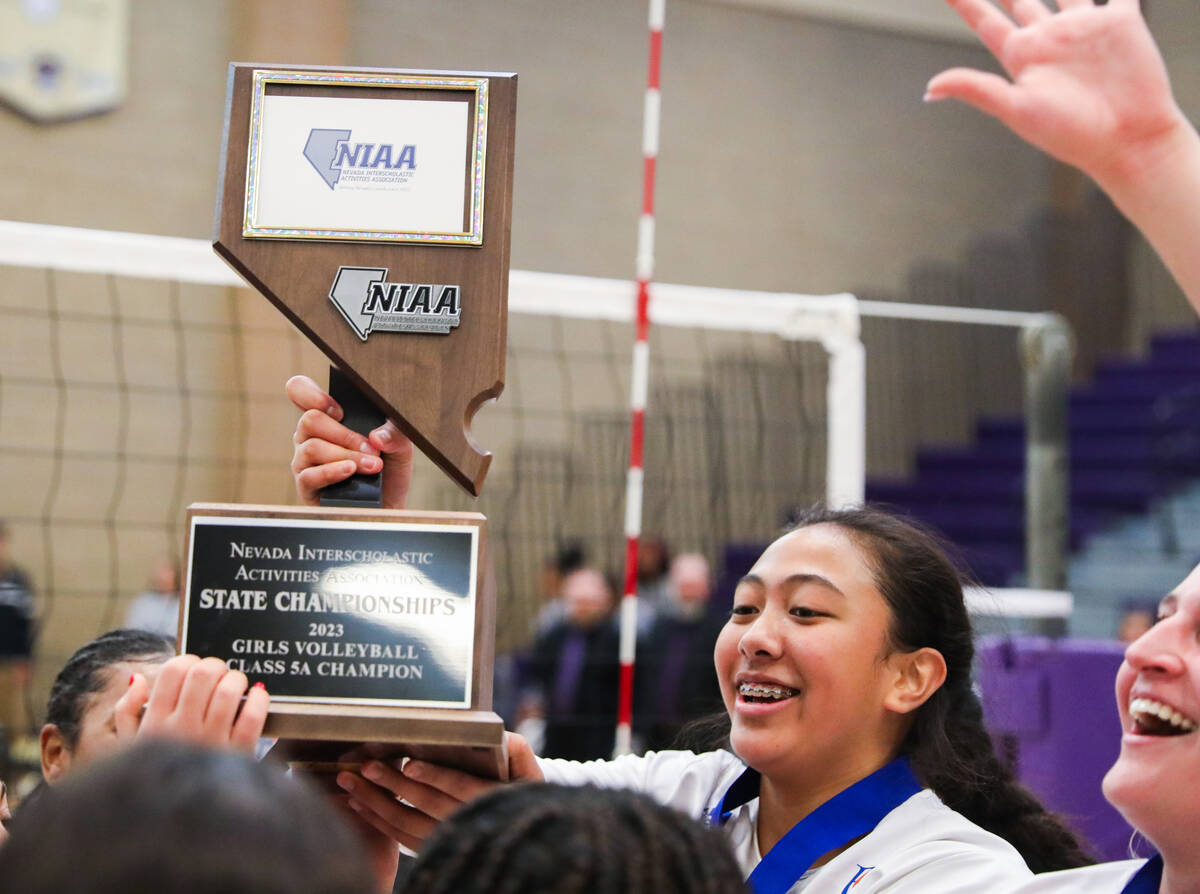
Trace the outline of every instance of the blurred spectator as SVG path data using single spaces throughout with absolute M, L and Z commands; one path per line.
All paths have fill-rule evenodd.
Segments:
M 683 725 L 689 721 L 722 709 L 723 705 L 712 658 L 717 637 L 725 621 L 709 614 L 713 583 L 708 561 L 701 554 L 689 553 L 678 556 L 671 564 L 667 589 L 668 599 L 658 613 L 653 625 L 638 647 L 635 681 L 637 696 L 635 720 L 646 750 L 663 750 L 671 747 Z
M 23 807 L 0 854 L 0 876 L 6 891 L 39 894 L 68 891 L 84 894 L 149 891 L 179 894 L 305 894 L 365 894 L 376 889 L 365 852 L 326 800 L 269 762 L 260 763 L 246 755 L 160 741 L 135 746 L 75 777 Z
M 1128 644 L 1133 642 L 1150 629 L 1154 625 L 1158 610 L 1155 601 L 1138 601 L 1134 600 L 1125 602 L 1122 606 L 1117 628 L 1116 636 L 1119 641 Z
M 532 783 L 498 788 L 466 806 L 442 823 L 421 851 L 404 888 L 406 894 L 487 894 L 497 891 L 518 891 L 533 894 L 732 894 L 747 891 L 728 843 L 712 830 L 641 793 L 617 789 Z
M 637 593 L 640 604 L 655 612 L 668 600 L 669 570 L 671 559 L 670 550 L 665 540 L 660 535 L 644 534 L 639 539 L 637 561 Z M 643 620 L 639 616 L 639 624 Z
M 10 539 L 7 525 L 0 519 L 0 727 L 10 735 L 25 733 L 30 724 L 26 704 L 32 655 L 34 595 L 29 577 L 21 568 L 12 563 L 9 552 Z
M 536 632 L 540 633 L 551 628 L 564 617 L 565 611 L 562 596 L 562 585 L 566 577 L 586 564 L 586 555 L 582 544 L 576 541 L 570 541 L 560 547 L 555 553 L 544 560 L 539 577 L 539 595 L 542 601 L 536 621 Z
M 582 568 L 568 574 L 563 582 L 564 617 L 538 636 L 531 661 L 531 673 L 539 685 L 545 721 L 543 756 L 582 760 L 611 757 L 614 745 L 619 671 L 618 631 L 613 623 L 613 592 L 603 573 L 591 568 Z
M 151 632 L 175 638 L 178 634 L 180 598 L 180 572 L 178 562 L 165 556 L 157 562 L 151 574 L 148 588 L 136 596 L 129 605 L 125 620 L 125 627 Z

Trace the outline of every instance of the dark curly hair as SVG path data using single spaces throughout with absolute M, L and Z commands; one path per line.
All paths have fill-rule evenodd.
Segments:
M 549 894 L 744 894 L 747 888 L 727 842 L 716 832 L 642 794 L 626 790 L 530 783 L 502 787 L 476 800 L 442 823 L 420 852 L 404 889 L 407 894 Z

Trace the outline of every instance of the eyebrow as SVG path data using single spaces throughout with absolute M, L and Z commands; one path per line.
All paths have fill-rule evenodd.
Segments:
M 846 595 L 834 583 L 824 576 L 813 573 L 795 573 L 787 577 L 781 582 L 781 586 L 795 588 L 807 584 L 814 583 L 828 589 L 841 596 Z M 766 585 L 762 578 L 755 574 L 749 572 L 738 580 L 737 584 L 747 583 L 765 590 Z

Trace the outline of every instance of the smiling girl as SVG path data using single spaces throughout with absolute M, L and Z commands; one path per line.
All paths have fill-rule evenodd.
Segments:
M 1128 647 L 1116 679 L 1116 700 L 1123 731 L 1119 757 L 1102 782 L 1105 796 L 1159 853 L 1148 860 L 1130 860 L 1041 875 L 1017 888 L 1018 894 L 1156 894 L 1191 894 L 1200 890 L 1200 850 L 1196 845 L 1196 831 L 1200 826 L 1200 803 L 1193 783 L 1200 774 L 1200 570 L 1198 566 L 1160 605 L 1157 623 Z
M 509 736 L 510 778 L 636 789 L 722 829 L 757 894 L 768 892 L 974 891 L 1012 888 L 1035 872 L 1088 863 L 1072 836 L 1015 783 L 992 749 L 970 681 L 973 645 L 959 577 L 934 540 L 910 524 L 869 509 L 815 511 L 769 547 L 737 586 L 732 613 L 716 644 L 714 662 L 729 721 L 728 748 L 702 753 L 669 751 L 584 763 L 535 759 L 520 736 Z M 388 423 L 365 440 L 337 423 L 341 410 L 313 381 L 299 377 L 288 382 L 288 394 L 304 412 L 296 431 L 293 470 L 302 499 L 315 499 L 315 489 L 357 471 L 384 471 L 384 493 L 406 494 L 411 466 L 403 437 Z M 402 766 L 369 760 L 359 774 L 343 773 L 337 778 L 362 816 L 403 845 L 417 850 L 439 821 L 492 783 L 416 760 Z M 402 500 L 384 498 L 389 507 L 402 509 Z
M 928 536 L 907 523 L 871 509 L 814 510 L 795 529 L 774 542 L 737 586 L 731 615 L 713 655 L 729 719 L 729 751 L 661 753 L 586 764 L 542 760 L 539 765 L 548 781 L 632 786 L 722 827 L 755 891 L 958 891 L 1003 890 L 1028 878 L 1029 871 L 1087 863 L 1071 835 L 1018 786 L 994 755 L 970 681 L 972 641 L 957 574 Z

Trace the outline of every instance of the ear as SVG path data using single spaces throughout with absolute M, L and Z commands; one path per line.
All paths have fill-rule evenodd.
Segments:
M 63 734 L 55 724 L 45 724 L 42 728 L 40 734 L 40 746 L 42 774 L 47 783 L 54 784 L 62 780 L 71 766 L 72 753 Z
M 883 703 L 884 708 L 898 714 L 908 714 L 923 705 L 945 681 L 947 674 L 946 662 L 941 653 L 933 648 L 926 647 L 910 652 L 895 652 L 887 658 L 886 663 L 892 677 L 890 686 Z

